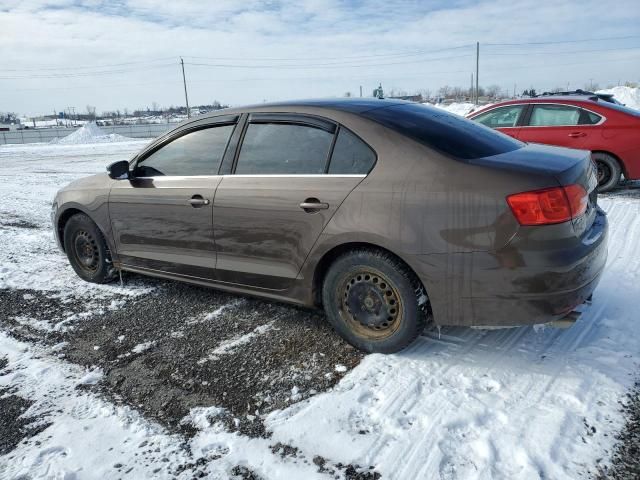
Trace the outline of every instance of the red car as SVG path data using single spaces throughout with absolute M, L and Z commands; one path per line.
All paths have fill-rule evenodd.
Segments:
M 619 183 L 622 173 L 627 180 L 640 179 L 640 111 L 605 101 L 594 95 L 568 95 L 564 96 L 548 95 L 538 97 L 501 102 L 468 114 L 469 118 L 525 142 L 548 144 L 579 149 L 590 150 L 598 169 L 599 191 L 604 192 L 612 189 Z

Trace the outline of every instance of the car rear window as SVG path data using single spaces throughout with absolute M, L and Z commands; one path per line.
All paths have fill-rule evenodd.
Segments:
M 441 152 L 460 159 L 473 159 L 496 155 L 522 148 L 524 144 L 506 135 L 480 124 L 437 108 L 419 104 L 402 104 L 365 111 L 361 115 Z

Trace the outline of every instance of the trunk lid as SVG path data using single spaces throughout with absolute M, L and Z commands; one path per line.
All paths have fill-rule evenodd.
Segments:
M 564 186 L 575 184 L 582 186 L 588 194 L 589 198 L 585 214 L 572 220 L 576 234 L 581 237 L 593 223 L 597 209 L 597 181 L 596 170 L 589 151 L 565 148 L 538 144 L 528 144 L 520 149 L 502 154 L 468 161 L 472 163 L 479 165 L 519 172 L 536 177 L 547 178 L 550 186 L 554 179 L 559 184 Z

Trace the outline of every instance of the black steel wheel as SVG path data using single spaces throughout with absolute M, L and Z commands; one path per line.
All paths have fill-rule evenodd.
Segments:
M 64 229 L 64 245 L 66 253 L 71 265 L 77 274 L 84 280 L 95 283 L 105 283 L 114 279 L 116 272 L 112 264 L 109 250 L 103 235 L 95 223 L 86 214 L 75 214 L 67 222 Z
M 617 160 L 613 157 L 605 153 L 596 152 L 592 154 L 592 158 L 596 165 L 597 169 L 598 191 L 601 192 L 606 192 L 611 190 L 619 184 L 621 177 L 621 168 Z
M 398 259 L 387 253 L 374 250 L 357 250 L 345 254 L 336 259 L 330 267 L 324 280 L 322 292 L 323 304 L 328 319 L 336 331 L 355 347 L 368 352 L 392 353 L 400 350 L 410 344 L 423 331 L 426 321 L 426 316 L 423 310 L 426 297 L 420 283 L 412 272 Z

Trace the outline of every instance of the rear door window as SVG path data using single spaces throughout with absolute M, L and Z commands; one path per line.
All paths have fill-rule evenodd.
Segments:
M 218 169 L 233 129 L 235 125 L 225 125 L 206 128 L 185 134 L 173 140 L 137 163 L 134 174 L 138 177 L 177 176 L 194 176 L 217 175 Z
M 473 120 L 478 122 L 491 128 L 502 128 L 515 127 L 525 106 L 523 105 L 512 105 L 510 106 L 500 107 L 481 114 L 473 118 Z
M 581 115 L 581 117 L 579 121 L 579 124 L 584 125 L 593 125 L 597 124 L 601 121 L 602 117 L 599 115 L 595 113 L 586 110 L 582 110 Z
M 334 148 L 328 172 L 330 174 L 368 174 L 373 167 L 376 161 L 376 155 L 374 151 L 358 137 L 345 128 L 341 127 L 338 134 Z
M 235 174 L 324 174 L 327 161 L 334 134 L 323 129 L 307 125 L 275 123 L 252 123 L 248 125 L 237 161 Z
M 533 106 L 529 123 L 530 126 L 574 126 L 579 124 L 581 113 L 580 109 L 576 107 L 565 105 L 535 104 Z

